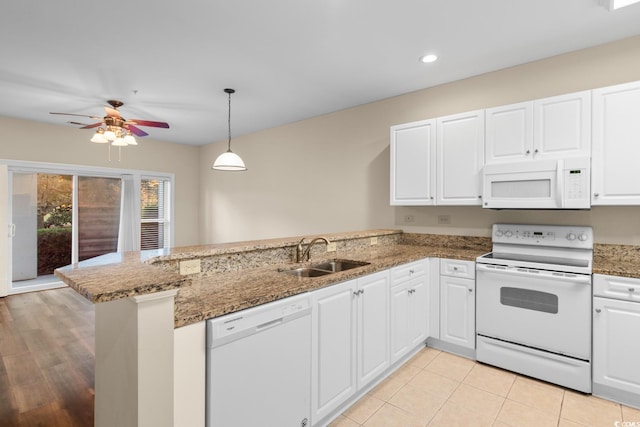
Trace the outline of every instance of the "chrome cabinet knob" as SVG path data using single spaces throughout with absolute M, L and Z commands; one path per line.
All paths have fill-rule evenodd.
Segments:
M 470 293 L 473 292 L 473 289 L 469 288 L 468 290 Z
M 594 197 L 596 198 L 599 197 L 599 193 L 594 193 Z
M 530 154 L 530 150 L 526 150 L 526 153 L 524 154 L 529 155 Z
M 599 308 L 597 308 L 595 309 L 596 313 L 601 313 L 601 309 Z
M 635 288 L 628 288 L 628 291 L 631 292 L 635 292 Z

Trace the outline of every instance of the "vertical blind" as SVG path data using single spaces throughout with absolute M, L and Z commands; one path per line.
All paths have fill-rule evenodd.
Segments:
M 142 178 L 141 183 L 141 250 L 166 248 L 169 247 L 169 240 L 170 234 L 169 230 L 170 222 L 169 210 L 170 183 L 167 179 L 147 178 Z

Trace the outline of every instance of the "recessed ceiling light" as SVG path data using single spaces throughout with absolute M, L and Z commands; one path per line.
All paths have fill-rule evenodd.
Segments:
M 601 0 L 600 3 L 611 11 L 637 3 L 639 0 Z
M 437 55 L 433 54 L 429 54 L 420 57 L 419 60 L 424 63 L 431 63 L 437 60 L 438 59 Z

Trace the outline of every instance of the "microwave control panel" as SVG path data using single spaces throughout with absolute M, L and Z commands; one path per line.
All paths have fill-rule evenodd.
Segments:
M 590 197 L 590 191 L 588 187 L 588 175 L 586 169 L 564 169 L 564 190 L 565 200 L 581 200 Z

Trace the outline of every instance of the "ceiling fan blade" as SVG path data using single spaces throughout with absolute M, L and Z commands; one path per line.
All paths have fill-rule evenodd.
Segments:
M 128 130 L 130 131 L 137 136 L 142 137 L 146 136 L 149 134 L 147 133 L 141 129 L 137 128 L 137 127 L 130 124 L 124 124 L 123 127 Z
M 112 117 L 121 118 L 120 112 L 114 108 L 113 108 L 109 106 L 104 106 L 105 111 L 107 115 L 108 116 Z
M 102 117 L 95 116 L 85 115 L 70 113 L 51 112 L 50 112 L 50 114 L 61 115 L 67 115 L 72 116 L 85 117 L 93 119 L 102 119 Z
M 88 129 L 98 127 L 104 124 L 102 123 L 104 122 L 97 122 L 97 123 L 86 125 L 81 128 L 82 129 Z
M 126 122 L 141 126 L 145 126 L 163 128 L 170 128 L 169 124 L 165 122 L 161 122 L 144 120 L 132 119 L 130 119 Z

